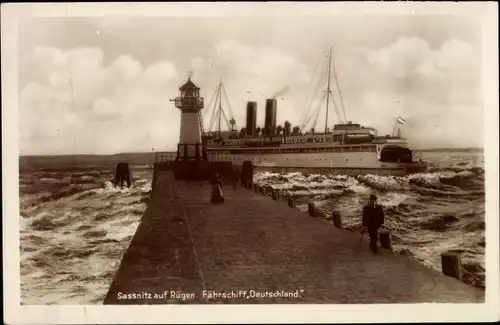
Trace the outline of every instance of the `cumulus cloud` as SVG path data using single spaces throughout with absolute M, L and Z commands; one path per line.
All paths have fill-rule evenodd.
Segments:
M 180 113 L 169 99 L 178 95 L 178 88 L 188 75 L 175 58 L 167 57 L 161 61 L 145 64 L 125 53 L 110 60 L 100 47 L 82 47 L 65 50 L 53 47 L 34 47 L 29 62 L 31 81 L 20 91 L 20 141 L 22 153 L 108 153 L 129 151 L 174 150 L 178 141 Z M 408 120 L 409 124 L 401 126 L 403 133 L 419 147 L 482 145 L 482 113 L 480 91 L 480 65 L 477 50 L 467 43 L 456 39 L 447 40 L 438 47 L 432 47 L 423 38 L 398 38 L 386 46 L 377 48 L 359 47 L 342 48 L 334 51 L 334 60 L 348 119 L 379 128 L 382 134 L 390 132 L 398 115 Z M 314 67 L 307 66 L 291 53 L 267 45 L 252 46 L 229 39 L 216 42 L 208 49 L 200 49 L 198 55 L 188 59 L 193 75 L 193 80 L 201 89 L 207 105 L 215 91 L 219 78 L 223 78 L 230 104 L 239 128 L 244 126 L 246 100 L 258 101 L 258 123 L 263 124 L 265 99 L 278 94 L 278 124 L 288 120 L 294 125 L 301 125 L 306 100 L 314 74 Z M 205 126 L 208 127 L 210 114 L 206 114 Z M 321 115 L 317 125 L 324 125 Z M 336 94 L 334 79 L 332 88 Z M 330 124 L 336 122 L 333 117 Z
M 65 51 L 55 48 L 38 47 L 33 51 L 32 60 L 34 81 L 25 86 L 20 95 L 21 109 L 21 147 L 24 152 L 43 152 L 68 153 L 77 152 L 106 153 L 123 151 L 174 150 L 178 144 L 180 113 L 169 100 L 178 95 L 178 88 L 187 76 L 180 75 L 173 63 L 168 61 L 156 62 L 144 67 L 131 56 L 123 55 L 105 65 L 103 52 L 98 48 L 78 48 Z M 207 103 L 215 90 L 219 78 L 223 75 L 230 104 L 235 117 L 242 126 L 244 119 L 245 100 L 256 98 L 262 102 L 285 85 L 297 89 L 297 95 L 307 79 L 307 69 L 291 56 L 276 49 L 268 47 L 252 48 L 233 41 L 223 41 L 214 45 L 213 56 L 193 58 L 190 63 L 194 72 L 193 80 L 201 87 Z M 250 96 L 245 89 L 253 89 Z
M 427 42 L 419 38 L 400 38 L 388 46 L 378 49 L 359 49 L 353 52 L 341 53 L 339 60 L 340 80 L 345 86 L 344 97 L 350 118 L 375 126 L 385 133 L 391 133 L 395 118 L 399 115 L 406 118 L 411 124 L 401 126 L 402 131 L 415 145 L 427 147 L 444 146 L 473 146 L 482 144 L 483 115 L 481 93 L 480 56 L 474 48 L 467 43 L 454 39 L 450 39 L 437 48 L 431 48 Z
M 174 66 L 169 62 L 157 62 L 145 68 L 133 58 L 127 55 L 122 55 L 107 65 L 103 64 L 104 53 L 98 48 L 78 48 L 65 51 L 56 48 L 36 47 L 31 58 L 34 80 L 26 85 L 20 94 L 20 128 L 21 150 L 30 153 L 82 153 L 108 153 L 128 151 L 147 151 L 154 147 L 165 147 L 169 145 L 169 139 L 176 139 L 177 123 L 172 123 L 179 113 L 169 105 L 169 96 L 173 95 L 179 76 Z M 148 141 L 144 141 L 146 134 L 150 134 Z

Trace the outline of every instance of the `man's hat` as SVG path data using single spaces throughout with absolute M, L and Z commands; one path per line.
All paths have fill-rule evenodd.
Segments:
M 377 200 L 377 196 L 375 194 L 371 194 L 370 197 L 371 200 Z

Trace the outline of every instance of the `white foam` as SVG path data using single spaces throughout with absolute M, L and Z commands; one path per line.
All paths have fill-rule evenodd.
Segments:
M 395 207 L 399 205 L 405 201 L 406 200 L 410 198 L 410 195 L 401 193 L 396 193 L 392 192 L 382 196 L 379 199 L 379 203 L 384 206 L 387 207 Z

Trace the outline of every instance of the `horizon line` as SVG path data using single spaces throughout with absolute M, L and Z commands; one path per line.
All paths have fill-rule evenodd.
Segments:
M 19 157 L 37 157 L 60 156 L 112 156 L 119 155 L 142 154 L 153 154 L 158 152 L 167 153 L 165 152 L 172 153 L 178 152 L 176 151 L 163 150 L 165 151 L 143 151 L 125 152 L 111 153 L 107 154 L 101 153 L 102 154 L 88 153 L 77 153 L 71 154 L 73 153 L 61 154 L 49 154 L 51 153 L 43 154 L 19 154 Z M 479 149 L 484 151 L 484 147 L 438 147 L 434 148 L 424 148 L 412 149 L 412 151 L 437 151 L 458 150 L 475 150 Z

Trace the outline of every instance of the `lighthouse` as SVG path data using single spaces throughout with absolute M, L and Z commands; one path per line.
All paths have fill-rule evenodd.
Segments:
M 177 160 L 200 160 L 202 157 L 202 148 L 200 120 L 201 119 L 200 112 L 204 105 L 204 99 L 199 95 L 200 89 L 191 80 L 191 76 L 189 76 L 187 82 L 179 88 L 180 92 L 180 96 L 174 99 L 176 107 L 181 110 L 181 115 L 180 134 L 177 153 Z

